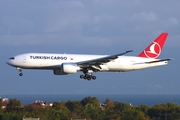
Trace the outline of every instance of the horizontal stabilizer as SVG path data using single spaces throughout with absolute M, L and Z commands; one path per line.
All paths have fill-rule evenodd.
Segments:
M 155 61 L 145 62 L 149 64 L 150 63 L 154 63 L 166 61 L 173 60 L 172 58 L 168 58 L 168 59 L 157 60 Z

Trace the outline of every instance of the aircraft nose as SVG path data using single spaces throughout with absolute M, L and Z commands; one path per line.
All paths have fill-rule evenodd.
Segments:
M 5 63 L 9 65 L 9 61 L 8 61 Z
M 9 58 L 10 59 L 6 62 L 8 65 L 12 65 L 15 58 L 13 57 Z

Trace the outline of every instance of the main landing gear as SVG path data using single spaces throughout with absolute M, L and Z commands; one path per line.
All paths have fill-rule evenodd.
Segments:
M 85 70 L 83 71 L 84 75 L 80 75 L 81 80 L 82 79 L 85 79 L 86 81 L 86 79 L 90 81 L 91 79 L 94 80 L 96 79 L 96 76 L 93 76 L 92 72 L 94 71 Z
M 19 76 L 23 76 L 22 69 L 21 68 L 17 68 L 18 71 L 19 69 Z
M 90 79 L 95 80 L 96 78 L 96 76 L 94 76 L 91 74 L 86 74 L 84 75 L 80 75 L 81 80 L 82 79 L 86 79 L 84 80 L 88 79 L 86 80 L 92 80 Z

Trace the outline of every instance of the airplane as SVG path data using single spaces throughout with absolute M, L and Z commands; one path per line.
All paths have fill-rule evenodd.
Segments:
M 81 80 L 82 79 L 89 80 L 95 80 L 96 78 L 97 77 L 93 75 L 93 72 L 125 72 L 137 70 L 154 67 L 159 66 L 166 65 L 171 58 L 165 59 L 158 59 L 160 55 L 165 42 L 168 35 L 168 33 L 164 32 L 158 37 L 144 50 L 137 56 L 124 56 L 124 55 L 133 51 L 134 50 L 128 50 L 122 53 L 113 55 L 97 55 L 75 54 L 62 54 L 40 53 L 30 53 L 22 54 L 12 57 L 10 57 L 8 61 L 6 63 L 11 66 L 16 67 L 17 70 L 19 70 L 19 76 L 23 76 L 22 69 L 38 69 L 53 70 L 54 75 L 61 75 L 74 74 L 78 72 L 78 71 L 82 71 L 84 74 L 80 75 Z

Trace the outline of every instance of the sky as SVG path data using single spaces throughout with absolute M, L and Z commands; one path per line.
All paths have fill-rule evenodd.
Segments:
M 23 94 L 27 95 L 34 94 L 111 94 L 180 94 L 180 72 L 179 61 L 180 57 L 179 53 L 180 49 L 180 0 L 174 0 L 172 1 L 164 0 L 94 0 L 13 0 L 0 0 L 0 68 L 0 96 L 10 94 L 14 95 Z M 142 52 L 153 40 L 159 36 L 163 32 L 167 32 L 169 33 L 167 41 L 161 54 L 160 58 L 175 58 L 168 65 L 164 66 L 141 70 L 123 73 L 107 72 L 99 73 L 94 73 L 98 79 L 89 81 L 80 79 L 79 77 L 82 73 L 60 76 L 54 75 L 52 70 L 23 70 L 23 75 L 21 78 L 17 69 L 6 64 L 6 61 L 11 57 L 19 54 L 32 52 L 43 53 L 55 53 L 88 54 L 109 55 L 121 53 L 127 50 L 135 50 L 134 52 L 126 54 L 132 56 L 136 56 Z

